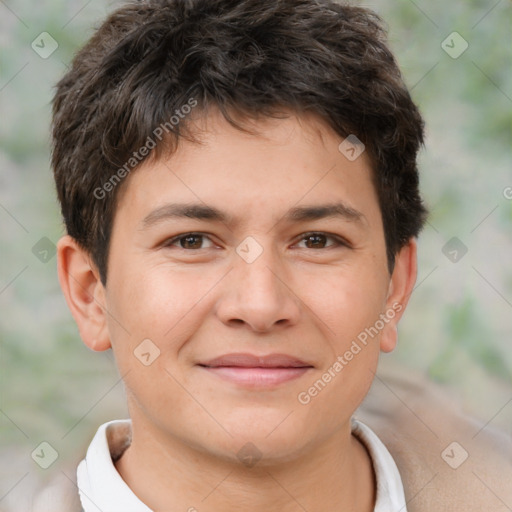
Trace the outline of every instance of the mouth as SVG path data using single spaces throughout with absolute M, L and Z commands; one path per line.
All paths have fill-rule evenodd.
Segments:
M 295 357 L 284 354 L 273 354 L 261 356 L 244 353 L 235 353 L 221 356 L 197 365 L 209 373 L 237 385 L 249 388 L 269 388 L 298 378 L 314 367 L 310 364 Z

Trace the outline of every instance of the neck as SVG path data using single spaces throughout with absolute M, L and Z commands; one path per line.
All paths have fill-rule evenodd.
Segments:
M 303 510 L 339 510 L 357 512 L 373 512 L 375 500 L 375 478 L 370 458 L 365 448 L 350 432 L 350 423 L 308 451 L 291 457 L 287 460 L 268 460 L 265 456 L 252 467 L 245 466 L 240 461 L 214 456 L 155 428 L 134 420 L 132 422 L 132 443 L 116 463 L 116 467 L 121 476 L 136 495 L 150 508 L 156 512 L 168 511 L 171 504 L 173 510 L 209 512 L 223 512 L 242 509 L 247 512 L 273 511 L 288 512 Z

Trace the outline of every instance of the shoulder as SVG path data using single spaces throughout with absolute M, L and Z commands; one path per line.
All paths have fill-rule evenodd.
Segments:
M 403 375 L 403 371 L 392 374 L 378 374 L 368 396 L 355 415 L 373 429 L 393 456 L 402 477 L 406 496 L 408 512 L 437 512 L 463 509 L 467 512 L 506 511 L 512 507 L 512 438 L 487 424 L 465 414 L 457 403 L 440 387 L 424 378 Z
M 32 512 L 82 512 L 82 508 L 79 497 L 75 473 L 77 468 L 69 468 L 68 471 L 59 473 L 54 476 L 51 481 L 35 490 L 31 508 Z

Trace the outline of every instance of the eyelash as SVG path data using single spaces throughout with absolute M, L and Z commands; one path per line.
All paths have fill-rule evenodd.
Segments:
M 350 245 L 347 241 L 336 235 L 324 232 L 316 232 L 307 232 L 302 234 L 298 240 L 300 242 L 301 242 L 312 236 L 319 235 L 324 236 L 328 239 L 334 240 L 335 244 L 322 248 L 320 248 L 324 250 L 335 247 L 350 247 Z M 172 247 L 175 243 L 188 237 L 202 237 L 209 238 L 207 234 L 199 232 L 191 232 L 187 233 L 181 234 L 168 240 L 164 242 L 163 247 Z M 177 247 L 178 249 L 186 251 L 198 251 L 202 249 L 188 249 L 181 247 Z M 319 250 L 317 249 L 311 249 L 314 250 Z

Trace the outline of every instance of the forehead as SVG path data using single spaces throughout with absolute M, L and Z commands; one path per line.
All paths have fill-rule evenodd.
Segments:
M 354 160 L 348 159 L 339 148 L 344 139 L 315 114 L 290 114 L 286 119 L 264 118 L 243 119 L 243 125 L 254 133 L 246 133 L 231 125 L 218 110 L 212 109 L 205 115 L 196 117 L 188 127 L 199 143 L 181 139 L 175 152 L 169 156 L 146 162 L 129 175 L 117 208 L 132 212 L 139 211 L 139 222 L 149 223 L 161 214 L 172 214 L 173 208 L 166 207 L 171 203 L 203 205 L 201 216 L 212 220 L 235 221 L 251 215 L 280 217 L 286 209 L 290 218 L 299 222 L 315 214 L 298 211 L 300 206 L 337 206 L 348 219 L 352 215 L 353 220 L 379 214 L 378 203 L 371 176 L 372 172 L 369 159 L 364 152 Z

